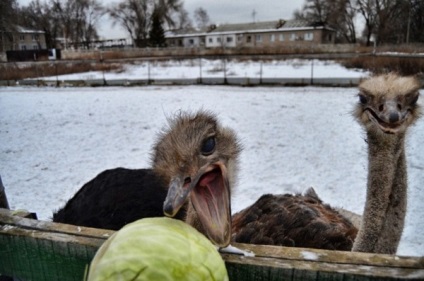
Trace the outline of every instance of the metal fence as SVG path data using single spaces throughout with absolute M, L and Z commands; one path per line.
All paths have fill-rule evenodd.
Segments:
M 11 69 L 16 72 L 21 73 L 23 77 L 36 77 L 27 79 L 14 79 L 1 77 L 8 71 L 0 71 L 0 86 L 30 85 L 35 86 L 128 86 L 151 85 L 188 85 L 197 84 L 202 85 L 277 86 L 304 86 L 308 85 L 352 87 L 357 85 L 363 77 L 367 76 L 368 72 L 356 72 L 352 71 L 353 75 L 340 75 L 340 70 L 325 69 L 322 65 L 329 64 L 341 67 L 338 61 L 344 59 L 346 55 L 331 58 L 318 56 L 303 56 L 299 59 L 292 56 L 225 56 L 210 58 L 193 57 L 172 59 L 168 58 L 153 58 L 109 60 L 104 60 L 102 56 L 95 60 L 63 61 L 14 63 Z M 354 54 L 350 56 L 363 57 L 367 60 L 373 60 L 380 56 L 402 58 L 406 56 L 410 60 L 424 60 L 424 55 L 388 54 Z M 303 73 L 294 75 L 292 74 L 300 68 Z M 72 74 L 71 76 L 61 76 L 67 73 Z M 137 74 L 130 74 L 131 70 Z

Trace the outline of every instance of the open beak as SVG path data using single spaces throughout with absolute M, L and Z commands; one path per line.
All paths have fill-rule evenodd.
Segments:
M 226 169 L 224 164 L 216 163 L 201 168 L 195 176 L 191 178 L 191 181 L 184 180 L 184 177 L 174 177 L 171 181 L 166 199 L 164 203 L 164 213 L 168 216 L 174 216 L 186 201 L 189 195 L 206 235 L 216 246 L 224 247 L 229 245 L 231 236 L 231 215 L 230 188 Z

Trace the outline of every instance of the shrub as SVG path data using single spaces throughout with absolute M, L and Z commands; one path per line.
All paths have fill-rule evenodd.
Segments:
M 419 74 L 424 73 L 424 58 L 408 57 L 382 56 L 360 56 L 354 58 L 346 59 L 340 62 L 346 67 L 349 68 L 358 68 L 362 69 L 367 70 L 375 74 L 378 74 L 392 72 L 396 72 L 402 75 L 415 75 Z
M 122 70 L 122 64 L 118 63 L 104 63 L 84 61 L 80 61 L 76 62 L 42 62 L 36 63 L 32 62 L 28 63 L 7 63 L 0 65 L 0 80 L 17 80 L 31 78 L 54 76 L 66 74 L 79 73 L 91 71 L 118 71 Z

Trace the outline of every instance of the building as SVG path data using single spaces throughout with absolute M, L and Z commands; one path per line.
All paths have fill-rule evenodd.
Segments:
M 224 47 L 228 48 L 243 47 L 273 47 L 284 46 L 292 44 L 308 44 L 312 45 L 319 44 L 334 44 L 335 40 L 335 30 L 332 29 L 321 23 L 313 23 L 303 20 L 280 20 L 274 21 L 233 24 L 225 24 L 217 26 L 213 25 L 207 29 L 202 31 L 192 30 L 182 30 L 171 32 L 166 35 L 168 46 L 181 47 L 202 47 L 211 48 Z
M 186 30 L 175 30 L 166 32 L 165 36 L 166 40 L 168 46 L 177 47 L 205 47 L 205 37 L 208 29 L 201 30 L 191 29 Z
M 45 49 L 47 48 L 46 43 L 45 32 L 43 31 L 29 29 L 18 26 L 15 31 L 7 32 L 0 32 L 0 52 L 12 51 L 23 50 L 34 50 Z

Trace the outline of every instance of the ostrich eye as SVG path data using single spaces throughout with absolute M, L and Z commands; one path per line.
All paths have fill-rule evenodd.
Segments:
M 360 103 L 364 105 L 365 104 L 369 101 L 368 100 L 364 95 L 360 94 L 358 94 Z
M 419 98 L 419 93 L 416 94 L 412 97 L 411 104 L 412 105 L 414 106 L 417 102 Z
M 215 137 L 208 137 L 203 143 L 201 149 L 201 153 L 204 155 L 211 155 L 215 148 Z

